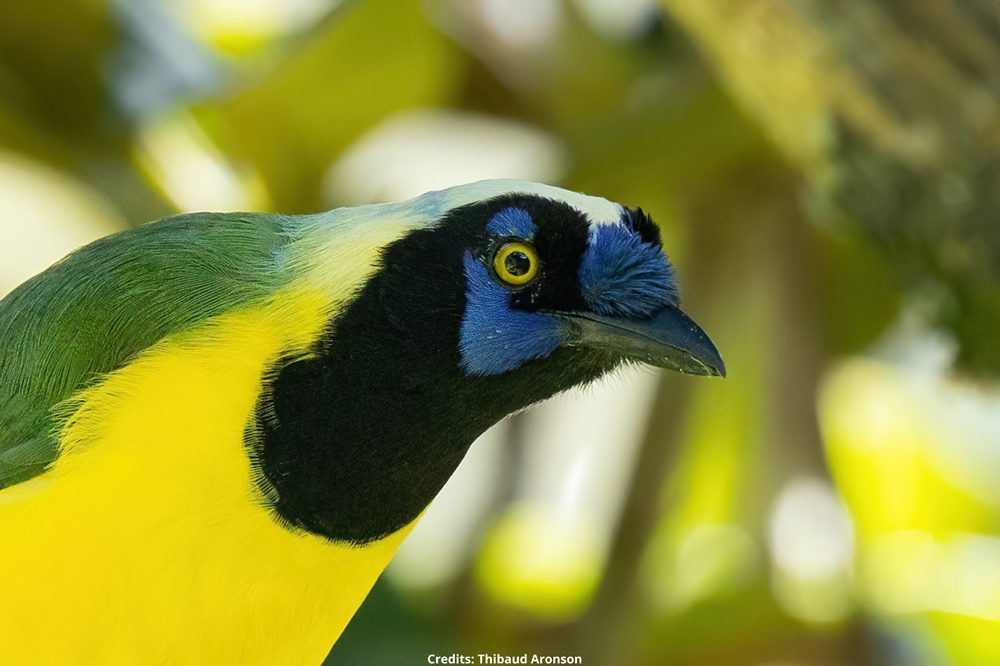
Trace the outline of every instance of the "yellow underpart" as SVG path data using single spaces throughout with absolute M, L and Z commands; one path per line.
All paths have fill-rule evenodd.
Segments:
M 410 528 L 363 548 L 341 545 L 282 526 L 262 504 L 244 444 L 244 432 L 255 407 L 267 368 L 283 354 L 307 354 L 334 307 L 327 295 L 301 291 L 277 295 L 272 302 L 220 317 L 184 335 L 162 342 L 74 399 L 61 438 L 63 452 L 51 470 L 31 482 L 0 491 L 0 664 L 320 664 Z

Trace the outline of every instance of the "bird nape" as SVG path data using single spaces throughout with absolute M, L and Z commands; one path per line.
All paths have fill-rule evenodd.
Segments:
M 642 211 L 548 186 L 514 181 L 485 181 L 428 194 L 407 202 L 344 209 L 298 217 L 240 214 L 185 214 L 113 236 L 79 250 L 0 301 L 0 526 L 6 542 L 0 552 L 0 643 L 13 663 L 163 662 L 320 663 L 399 545 L 480 434 L 507 415 L 631 362 L 645 362 L 691 374 L 725 375 L 723 361 L 705 333 L 679 309 L 678 289 L 656 225 Z

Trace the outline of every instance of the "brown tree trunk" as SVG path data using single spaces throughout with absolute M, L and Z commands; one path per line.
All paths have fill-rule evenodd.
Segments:
M 865 0 L 832 3 L 825 0 L 660 0 L 672 15 L 691 35 L 729 90 L 808 180 L 820 218 L 844 220 L 871 240 L 894 266 L 903 284 L 925 297 L 935 323 L 951 332 L 959 343 L 961 367 L 979 374 L 1000 374 L 1000 346 L 993 341 L 1000 327 L 1000 7 L 995 0 Z

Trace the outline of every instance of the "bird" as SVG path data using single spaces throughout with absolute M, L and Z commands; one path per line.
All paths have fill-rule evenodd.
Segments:
M 655 222 L 641 210 L 544 184 L 492 179 L 431 192 L 408 201 L 339 208 L 317 214 L 186 213 L 124 231 L 81 247 L 0 300 L 0 652 L 9 664 L 321 664 L 401 543 L 480 434 L 509 415 L 631 363 L 645 363 L 694 375 L 725 376 L 724 361 L 708 336 L 680 307 L 677 279 Z

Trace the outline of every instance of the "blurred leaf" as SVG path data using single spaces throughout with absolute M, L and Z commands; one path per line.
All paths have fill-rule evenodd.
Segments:
M 44 2 L 19 2 L 7 0 L 0 11 L 0 104 L 14 106 L 29 117 L 59 133 L 87 134 L 101 132 L 100 124 L 108 105 L 107 91 L 103 73 L 105 59 L 117 40 L 114 26 L 106 3 L 101 1 L 51 0 Z
M 917 370 L 896 368 L 876 361 L 855 360 L 842 364 L 825 381 L 820 402 L 821 421 L 831 469 L 861 533 L 897 530 L 921 530 L 940 537 L 956 531 L 978 532 L 995 530 L 998 525 L 996 506 L 974 492 L 973 479 L 965 480 L 966 471 L 953 460 L 972 454 L 974 441 L 958 441 L 960 420 L 964 417 L 957 397 L 937 388 Z M 1000 469 L 995 461 L 990 469 Z
M 345 147 L 384 116 L 405 108 L 442 105 L 454 97 L 455 79 L 460 70 L 460 54 L 424 18 L 419 0 L 372 0 L 350 4 L 336 11 L 311 42 L 263 80 L 222 105 L 220 117 L 202 109 L 206 122 L 233 156 L 251 162 L 269 186 L 276 208 L 288 213 L 318 209 L 321 205 L 320 190 L 323 174 Z
M 816 299 L 823 305 L 815 311 L 821 319 L 828 352 L 833 355 L 858 352 L 874 342 L 890 325 L 898 313 L 900 296 L 896 277 L 870 246 L 852 234 L 822 234 L 816 259 L 822 278 L 815 281 L 818 292 Z
M 997 638 L 1000 633 L 1000 622 L 960 616 L 961 615 L 939 613 L 931 615 L 930 624 L 936 631 L 942 644 L 953 660 L 954 666 L 982 666 L 1000 663 L 1000 642 Z

